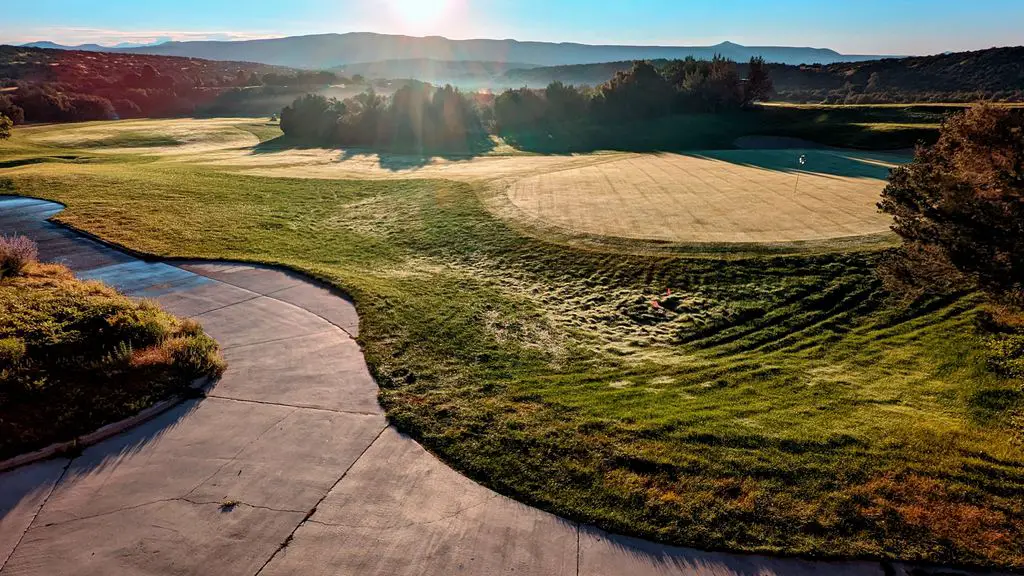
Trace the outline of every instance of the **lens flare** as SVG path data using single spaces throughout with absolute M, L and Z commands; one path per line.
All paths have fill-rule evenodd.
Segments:
M 460 3 L 458 0 L 386 0 L 391 19 L 406 33 L 415 34 L 434 34 L 438 28 L 450 22 L 457 11 Z

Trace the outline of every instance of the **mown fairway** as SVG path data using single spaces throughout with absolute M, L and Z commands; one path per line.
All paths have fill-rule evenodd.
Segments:
M 528 176 L 527 161 L 579 168 L 604 165 L 613 155 L 537 157 L 515 155 L 400 164 L 393 157 L 235 145 L 198 154 L 84 148 L 59 135 L 82 127 L 20 129 L 12 142 L 0 144 L 1 192 L 46 197 L 69 205 L 60 220 L 135 249 L 158 255 L 263 261 L 287 265 L 330 281 L 355 296 L 363 322 L 361 339 L 382 391 L 381 400 L 393 421 L 461 471 L 498 490 L 560 514 L 615 530 L 690 546 L 796 554 L 866 556 L 1024 567 L 1024 461 L 1021 383 L 997 378 L 985 371 L 983 348 L 972 330 L 977 301 L 970 295 L 892 305 L 873 274 L 877 253 L 870 251 L 719 258 L 649 253 L 645 255 L 553 243 L 493 215 L 494 186 Z M 229 127 L 265 140 L 274 131 L 255 121 L 233 121 Z M 457 175 L 464 170 L 483 171 L 484 163 L 507 168 L 488 179 Z M 679 160 L 739 167 L 735 161 L 684 156 Z M 349 161 L 368 167 L 359 180 Z M 769 177 L 778 171 L 743 167 Z

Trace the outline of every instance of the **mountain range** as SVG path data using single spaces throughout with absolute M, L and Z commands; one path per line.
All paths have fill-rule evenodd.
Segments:
M 119 50 L 124 51 L 157 45 L 164 42 L 144 43 L 140 43 L 124 42 L 109 46 L 92 43 L 76 45 L 64 45 L 49 41 L 38 41 L 21 45 L 25 47 L 67 50 L 90 51 L 98 52 L 117 51 Z
M 633 60 L 669 59 L 691 57 L 706 59 L 718 54 L 737 61 L 749 60 L 753 56 L 761 56 L 770 62 L 792 64 L 830 63 L 872 60 L 881 56 L 845 55 L 830 49 L 822 48 L 775 46 L 744 46 L 730 42 L 709 46 L 654 46 L 598 45 L 485 39 L 453 40 L 438 36 L 416 37 L 370 33 L 312 35 L 241 41 L 172 41 L 142 46 L 101 47 L 94 44 L 72 47 L 42 42 L 30 44 L 36 47 L 139 53 L 153 55 L 179 56 L 217 60 L 244 61 L 298 68 L 320 69 L 335 68 L 353 64 L 395 60 L 474 61 L 500 63 L 515 63 L 519 66 L 555 66 Z

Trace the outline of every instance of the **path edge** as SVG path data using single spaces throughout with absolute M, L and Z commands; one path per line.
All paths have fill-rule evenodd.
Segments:
M 54 443 L 35 451 L 19 455 L 0 461 L 0 473 L 8 471 L 41 461 L 65 455 L 101 442 L 146 422 L 195 397 L 188 394 L 179 394 L 161 401 L 127 418 L 103 426 L 92 432 L 78 436 L 71 440 Z M 191 383 L 190 388 L 201 394 L 215 381 L 209 377 L 202 377 Z

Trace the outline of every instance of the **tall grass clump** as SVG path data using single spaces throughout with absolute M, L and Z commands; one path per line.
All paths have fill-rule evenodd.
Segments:
M 24 236 L 12 236 L 2 235 L 0 239 L 0 278 L 18 275 L 31 263 L 36 262 L 38 257 L 37 245 L 30 239 Z

